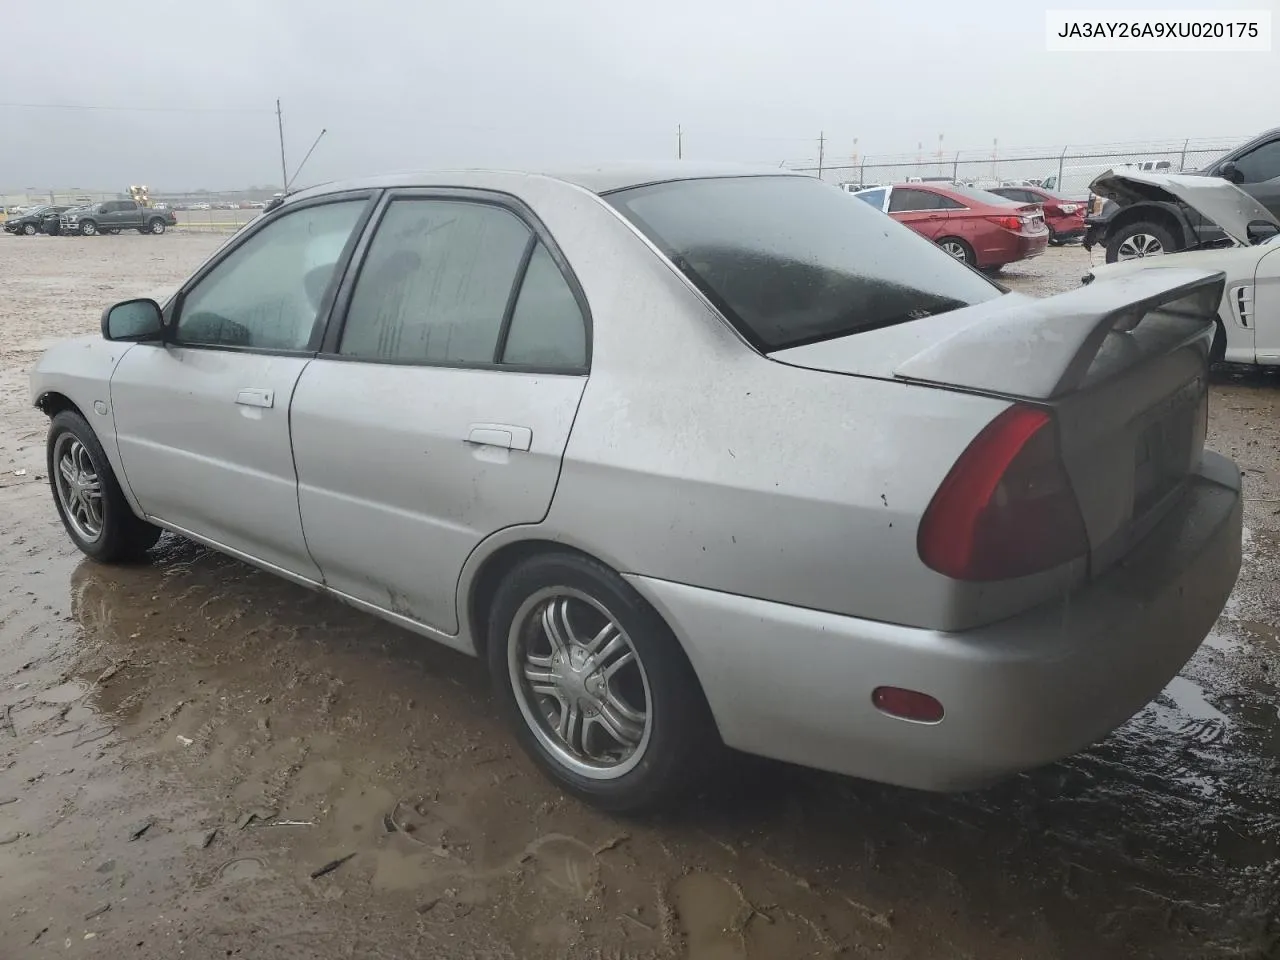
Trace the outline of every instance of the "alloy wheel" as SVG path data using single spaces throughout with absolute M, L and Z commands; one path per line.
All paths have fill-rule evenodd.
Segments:
M 1150 234 L 1139 233 L 1125 239 L 1119 246 L 1117 253 L 1117 260 L 1122 261 L 1165 254 L 1164 246 L 1158 238 Z
M 60 503 L 68 522 L 82 539 L 92 544 L 101 537 L 103 529 L 103 511 L 102 482 L 87 448 L 74 434 L 67 432 L 57 438 L 53 459 L 56 469 L 55 484 Z
M 647 674 L 631 639 L 605 607 L 587 594 L 565 586 L 539 590 L 523 602 L 512 622 L 506 646 L 511 685 L 521 714 L 543 748 L 561 765 L 582 777 L 598 780 L 617 779 L 635 768 L 643 757 L 652 733 L 652 698 Z

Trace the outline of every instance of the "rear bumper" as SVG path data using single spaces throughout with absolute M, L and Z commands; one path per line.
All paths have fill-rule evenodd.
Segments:
M 1242 503 L 1238 468 L 1228 459 L 1207 452 L 1183 499 L 1127 559 L 1067 599 L 989 626 L 953 634 L 858 619 L 635 576 L 628 578 L 666 619 L 690 656 L 725 742 L 732 747 L 785 761 L 909 787 L 942 791 L 977 787 L 1075 753 L 1107 735 L 1154 698 L 1190 658 L 1214 624 L 1232 590 L 1240 567 Z M 881 714 L 871 703 L 871 692 L 879 685 L 901 686 L 932 694 L 947 712 L 938 724 L 910 723 Z
M 977 266 L 984 268 L 1001 266 L 1010 263 L 1039 256 L 1046 250 L 1050 234 L 1047 229 L 1042 233 L 1034 235 L 1027 235 L 1001 229 L 999 233 L 980 242 L 975 249 Z

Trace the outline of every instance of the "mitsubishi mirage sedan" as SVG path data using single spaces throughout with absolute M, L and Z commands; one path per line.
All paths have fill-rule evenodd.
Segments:
M 233 237 L 164 304 L 141 298 L 107 308 L 100 335 L 53 346 L 32 372 L 33 402 L 50 417 L 48 465 L 54 505 L 77 547 L 103 563 L 140 558 L 168 529 L 489 662 L 499 702 L 524 750 L 562 788 L 608 811 L 634 811 L 670 802 L 696 781 L 720 746 L 888 783 L 939 791 L 974 788 L 1086 748 L 1150 702 L 1196 650 L 1231 593 L 1241 561 L 1241 480 L 1233 462 L 1205 449 L 1208 355 L 1224 281 L 1221 272 L 1171 269 L 1100 281 L 1048 300 L 1011 294 L 879 211 L 818 180 L 782 172 L 679 164 L 550 175 L 472 172 L 404 175 L 327 185 L 293 195 Z

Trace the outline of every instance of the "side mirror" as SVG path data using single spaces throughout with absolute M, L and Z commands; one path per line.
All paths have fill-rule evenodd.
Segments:
M 1239 183 L 1243 181 L 1243 177 L 1234 161 L 1226 161 L 1219 169 L 1219 174 L 1222 178 L 1234 183 Z
M 160 340 L 164 332 L 163 320 L 161 308 L 155 300 L 143 298 L 124 301 L 107 308 L 102 314 L 101 327 L 103 338 L 112 341 L 124 341 L 143 342 Z
M 1256 220 L 1248 223 L 1246 229 L 1246 235 L 1250 244 L 1255 245 L 1265 243 L 1280 234 L 1280 227 L 1268 221 Z

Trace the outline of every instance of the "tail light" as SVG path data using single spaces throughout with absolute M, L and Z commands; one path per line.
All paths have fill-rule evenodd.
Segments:
M 1014 579 L 1047 570 L 1088 554 L 1088 542 L 1080 509 L 1058 449 L 1057 430 L 1051 415 L 1038 408 L 1016 405 L 1002 412 L 978 434 L 950 470 L 922 517 L 917 544 L 919 556 L 928 567 L 948 577 L 969 582 Z
M 994 216 L 987 219 L 1006 229 L 1015 232 L 1020 232 L 1029 224 L 1032 218 L 1023 216 Z

